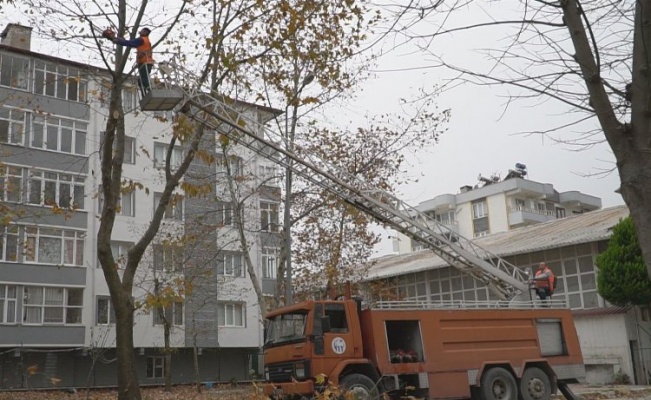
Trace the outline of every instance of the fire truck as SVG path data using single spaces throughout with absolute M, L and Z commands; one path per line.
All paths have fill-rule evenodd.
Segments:
M 574 398 L 566 384 L 583 379 L 585 374 L 579 343 L 570 310 L 555 303 L 540 307 L 532 302 L 453 302 L 385 301 L 364 307 L 360 299 L 305 301 L 272 311 L 267 316 L 268 324 L 264 348 L 265 378 L 264 393 L 272 398 L 293 395 L 308 396 L 324 391 L 331 385 L 352 393 L 359 399 L 376 399 L 384 392 L 392 398 L 426 398 L 433 399 L 478 398 L 486 400 L 547 400 L 560 388 L 567 398 Z
M 272 397 L 310 397 L 334 384 L 352 393 L 359 399 L 376 399 L 382 394 L 397 398 L 404 396 L 438 399 L 477 397 L 486 400 L 548 400 L 558 389 L 568 398 L 574 397 L 567 384 L 582 380 L 586 374 L 570 309 L 557 302 L 542 304 L 530 299 L 528 271 L 510 264 L 397 198 L 393 194 L 383 191 L 321 159 L 297 156 L 295 151 L 286 148 L 280 135 L 268 129 L 253 116 L 239 110 L 232 100 L 203 93 L 182 93 L 152 90 L 151 94 L 140 103 L 143 110 L 171 109 L 183 100 L 180 112 L 256 153 L 292 170 L 295 174 L 329 192 L 388 226 L 421 243 L 450 265 L 482 282 L 499 300 L 479 302 L 444 302 L 402 301 L 367 304 L 349 295 L 340 300 L 311 300 L 283 307 L 268 313 L 264 350 L 265 376 L 264 393 Z

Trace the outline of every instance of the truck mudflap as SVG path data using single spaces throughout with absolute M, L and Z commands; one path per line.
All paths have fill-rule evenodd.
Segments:
M 272 398 L 281 398 L 287 395 L 312 395 L 315 391 L 314 383 L 311 379 L 306 381 L 296 382 L 272 383 L 266 383 L 262 385 L 263 394 Z

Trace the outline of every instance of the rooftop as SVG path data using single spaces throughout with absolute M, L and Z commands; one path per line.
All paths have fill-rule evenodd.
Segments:
M 613 226 L 629 215 L 628 207 L 622 205 L 528 226 L 475 239 L 473 242 L 496 256 L 502 257 L 545 250 L 567 246 L 606 240 L 611 236 Z M 449 265 L 429 250 L 422 250 L 414 253 L 387 256 L 376 259 L 376 263 L 369 269 L 368 279 L 387 278 L 442 267 Z

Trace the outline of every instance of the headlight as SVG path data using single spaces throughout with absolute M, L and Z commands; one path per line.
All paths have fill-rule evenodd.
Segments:
M 305 377 L 305 369 L 304 364 L 300 364 L 302 365 L 297 365 L 295 371 L 297 380 L 298 379 L 304 379 Z

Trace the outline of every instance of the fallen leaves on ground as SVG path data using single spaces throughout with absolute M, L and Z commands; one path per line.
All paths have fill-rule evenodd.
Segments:
M 141 388 L 142 400 L 233 400 L 254 399 L 263 400 L 264 397 L 256 394 L 254 387 L 249 385 L 244 385 L 236 388 L 229 386 L 219 386 L 209 389 L 202 389 L 202 393 L 197 393 L 195 386 L 174 386 L 170 392 L 165 392 L 163 388 Z M 59 390 L 44 390 L 22 391 L 0 392 L 0 400 L 109 400 L 113 400 L 117 398 L 117 391 L 100 389 L 92 390 L 87 394 L 86 389 L 79 389 L 74 393 L 64 389 Z

